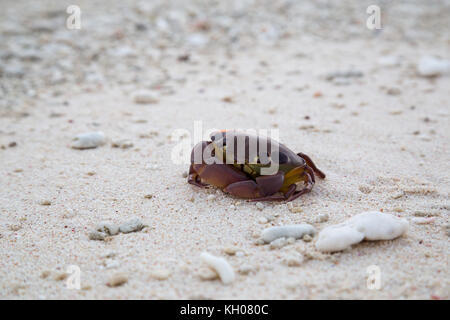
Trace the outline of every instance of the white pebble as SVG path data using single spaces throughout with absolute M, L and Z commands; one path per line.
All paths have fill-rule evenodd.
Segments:
M 450 73 L 450 60 L 446 60 L 437 58 L 430 56 L 423 56 L 419 62 L 417 69 L 419 75 L 425 77 L 429 77 L 438 76 Z
M 119 227 L 113 224 L 105 222 L 101 222 L 103 223 L 98 224 L 95 229 L 96 231 L 104 233 L 111 236 L 117 235 L 119 232 Z
M 399 57 L 397 56 L 383 56 L 378 59 L 378 64 L 382 66 L 391 67 L 392 67 L 400 65 L 401 62 Z
M 282 237 L 272 241 L 269 246 L 270 249 L 279 249 L 287 245 L 288 243 L 286 238 Z
M 365 240 L 390 240 L 398 237 L 405 233 L 408 229 L 408 223 L 405 219 L 401 219 L 393 215 L 374 211 L 369 212 L 364 212 L 349 219 L 347 224 L 353 227 L 357 230 L 365 235 Z
M 298 239 L 302 238 L 305 234 L 314 235 L 315 233 L 315 229 L 312 225 L 306 224 L 300 224 L 296 225 L 277 226 L 268 228 L 262 231 L 262 238 L 265 243 L 270 243 L 274 240 L 285 237 L 286 238 L 293 238 Z
M 157 103 L 158 101 L 158 95 L 154 92 L 147 90 L 140 90 L 135 92 L 134 92 L 132 96 L 133 96 L 133 100 L 135 103 L 142 104 L 148 104 Z
M 104 133 L 99 131 L 100 132 L 90 132 L 77 135 L 74 139 L 74 143 L 72 144 L 72 148 L 77 149 L 88 149 L 95 148 L 102 145 L 106 143 L 106 139 L 105 138 Z
M 294 253 L 296 254 L 289 255 L 284 258 L 283 261 L 284 264 L 290 267 L 295 267 L 299 266 L 303 263 L 304 259 L 303 255 L 302 255 L 298 253 Z
M 122 224 L 119 228 L 120 232 L 125 233 L 136 232 L 141 230 L 146 226 L 138 219 L 134 219 Z
M 416 224 L 429 224 L 434 223 L 435 219 L 434 217 L 415 217 L 410 220 Z
M 229 284 L 234 281 L 235 276 L 232 268 L 230 265 L 224 258 L 216 257 L 206 252 L 203 252 L 200 257 L 209 267 L 216 271 L 219 276 L 221 280 L 224 284 Z
M 267 218 L 263 217 L 262 217 L 258 219 L 258 221 L 260 224 L 264 224 L 268 222 Z
M 344 250 L 352 245 L 360 242 L 364 239 L 364 235 L 353 228 L 342 224 L 330 226 L 324 229 L 319 233 L 318 239 L 315 245 L 319 251 L 328 252 L 332 252 Z
M 369 212 L 364 212 L 353 217 L 343 223 L 325 228 L 320 233 L 317 241 L 315 245 L 319 251 L 332 252 L 344 250 L 352 245 L 360 242 L 363 240 L 390 240 L 398 237 L 405 233 L 408 229 L 408 221 L 389 214 L 373 211 Z

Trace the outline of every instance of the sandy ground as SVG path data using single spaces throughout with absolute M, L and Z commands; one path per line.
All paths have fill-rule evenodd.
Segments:
M 188 62 L 176 60 L 185 49 L 167 50 L 157 63 L 164 67 L 165 83 L 150 88 L 159 94 L 159 103 L 145 105 L 133 103 L 132 95 L 135 90 L 150 87 L 146 80 L 162 72 L 151 65 L 141 72 L 139 81 L 107 81 L 103 84 L 80 82 L 69 79 L 65 83 L 37 86 L 32 95 L 9 91 L 4 94 L 0 120 L 0 199 L 0 299 L 250 299 L 377 299 L 449 299 L 450 288 L 448 216 L 450 207 L 449 143 L 450 139 L 449 76 L 428 79 L 416 76 L 416 65 L 422 55 L 434 55 L 449 58 L 448 28 L 438 40 L 402 41 L 380 37 L 350 36 L 343 41 L 305 36 L 239 49 L 204 48 L 191 52 Z M 215 189 L 201 190 L 187 184 L 184 175 L 189 165 L 173 163 L 170 156 L 177 143 L 170 139 L 176 129 L 188 129 L 193 135 L 194 121 L 202 121 L 204 130 L 211 128 L 278 129 L 281 141 L 294 150 L 308 153 L 328 177 L 317 182 L 312 192 L 291 203 L 266 203 L 262 206 L 232 198 Z M 310 222 L 319 230 L 367 210 L 381 210 L 410 220 L 408 235 L 392 241 L 364 242 L 340 253 L 324 254 L 315 250 L 314 243 L 300 240 L 279 250 L 255 244 L 256 236 L 267 226 Z M 198 256 L 204 251 L 226 258 L 236 272 L 236 280 L 225 286 L 218 280 L 206 281 L 199 278 L 205 267 Z M 119 224 L 137 217 L 150 226 L 139 232 L 117 235 L 106 241 L 90 241 L 87 234 L 102 220 Z M 134 145 L 131 149 L 112 148 L 110 143 L 92 150 L 71 150 L 72 138 L 79 133 L 102 130 L 109 139 L 130 139 Z M 71 264 L 81 269 L 81 290 L 67 289 L 64 273 Z M 361 71 L 364 76 L 338 83 L 325 80 L 324 75 L 337 70 Z M 381 289 L 367 289 L 367 267 L 377 265 L 381 272 Z M 306 259 L 299 267 L 288 267 L 282 259 L 301 252 Z M 129 279 L 124 285 L 113 288 L 107 286 L 109 279 L 120 272 Z M 382 66 L 377 61 L 384 56 L 399 57 L 399 66 Z M 2 75 L 3 89 L 12 83 L 23 84 L 25 78 L 15 79 Z M 416 224 L 413 219 L 423 215 L 432 217 L 430 224 Z M 329 214 L 329 220 L 321 223 L 313 222 L 316 215 Z M 228 255 L 223 250 L 231 246 L 244 254 Z M 119 80 L 134 74 L 128 69 L 115 75 Z M 168 279 L 155 280 L 154 273 L 168 272 Z M 19 8 L 24 3 L 11 1 L 8 8 Z M 436 32 L 436 26 L 418 31 Z

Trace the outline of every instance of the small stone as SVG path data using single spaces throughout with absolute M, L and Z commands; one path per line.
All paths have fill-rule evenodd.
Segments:
M 133 147 L 134 145 L 132 141 L 125 139 L 123 140 L 121 140 L 113 141 L 111 145 L 114 148 L 128 149 Z
M 119 228 L 120 232 L 125 233 L 127 233 L 140 231 L 146 226 L 138 219 L 133 219 L 121 225 L 120 226 Z
M 365 184 L 363 185 L 361 185 L 358 187 L 359 191 L 365 194 L 368 194 L 372 192 L 373 188 L 372 186 Z
M 239 249 L 233 246 L 228 246 L 223 249 L 224 253 L 225 253 L 232 256 L 233 255 L 237 254 L 236 253 Z
M 17 146 L 17 142 L 13 142 L 15 141 L 11 142 L 8 144 L 8 147 L 12 148 Z
M 242 275 L 247 275 L 255 271 L 255 270 L 251 265 L 247 264 L 242 264 L 238 269 L 238 273 Z
M 437 58 L 430 56 L 423 56 L 419 62 L 417 67 L 417 71 L 420 76 L 427 77 L 432 77 L 444 75 L 450 73 L 450 60 L 446 60 Z
M 140 90 L 135 92 L 134 92 L 132 96 L 133 97 L 133 101 L 138 104 L 154 104 L 159 102 L 158 96 L 155 92 L 147 90 Z
M 100 232 L 101 233 L 105 233 L 106 235 L 113 236 L 118 234 L 119 232 L 119 227 L 115 225 L 108 223 L 103 222 L 103 223 L 98 224 L 96 227 L 96 231 Z
M 401 62 L 400 58 L 397 56 L 383 56 L 378 59 L 378 64 L 382 66 L 388 67 L 392 67 L 399 66 Z
M 302 239 L 304 242 L 308 242 L 312 241 L 312 237 L 310 235 L 306 234 L 305 234 Z
M 317 250 L 324 252 L 332 252 L 344 250 L 364 240 L 374 241 L 375 240 L 391 240 L 401 236 L 407 232 L 409 223 L 404 219 L 401 219 L 393 215 L 375 211 L 364 212 L 355 216 L 340 224 L 329 226 L 321 231 L 315 245 Z
M 69 274 L 65 272 L 61 272 L 61 273 L 56 274 L 54 278 L 54 280 L 59 281 L 61 281 L 67 279 L 67 278 L 69 275 Z
M 74 143 L 72 144 L 72 148 L 81 150 L 88 149 L 96 148 L 106 143 L 106 139 L 103 133 L 104 132 L 97 131 L 99 132 L 90 132 L 77 135 L 74 139 Z
M 40 200 L 40 205 L 46 206 L 50 206 L 51 204 L 52 203 L 48 200 L 42 200 L 41 202 Z
M 319 214 L 315 220 L 314 222 L 319 223 L 327 222 L 329 219 L 329 215 L 325 213 L 326 214 Z
M 153 197 L 153 195 L 151 194 L 147 194 L 143 197 L 146 199 L 152 199 Z
M 292 213 L 299 213 L 303 212 L 303 208 L 299 206 L 294 206 L 291 204 L 288 205 L 288 210 Z
M 268 222 L 267 218 L 263 217 L 261 217 L 258 219 L 258 223 L 263 224 L 267 223 Z
M 128 278 L 125 274 L 121 273 L 117 273 L 119 274 L 114 274 L 109 280 L 106 285 L 109 287 L 116 287 L 121 286 L 128 282 Z
M 218 274 L 213 270 L 209 268 L 201 268 L 198 273 L 198 276 L 201 280 L 206 281 L 211 281 L 215 280 L 219 278 Z
M 107 234 L 103 232 L 95 231 L 91 231 L 88 236 L 90 240 L 93 240 L 104 241 L 107 236 Z
M 397 88 L 390 88 L 385 92 L 389 95 L 399 95 L 401 94 L 401 90 Z
M 275 240 L 281 238 L 291 238 L 298 239 L 303 238 L 304 234 L 314 235 L 316 231 L 314 227 L 308 224 L 299 224 L 297 225 L 292 225 L 276 226 L 268 228 L 263 231 L 261 236 L 263 241 L 266 243 L 271 243 Z
M 297 267 L 301 265 L 303 263 L 304 259 L 302 255 L 300 254 L 292 254 L 287 256 L 283 259 L 283 263 L 289 267 Z
M 21 225 L 17 224 L 13 225 L 11 225 L 10 224 L 9 229 L 14 232 L 19 231 L 22 227 Z
M 222 101 L 228 103 L 232 103 L 234 102 L 232 97 L 228 96 L 227 96 L 223 98 L 222 97 Z
M 447 236 L 449 236 L 450 238 L 450 222 L 448 225 L 447 223 L 444 227 L 445 232 L 446 231 Z
M 411 219 L 412 222 L 416 224 L 429 224 L 434 223 L 435 219 L 434 217 L 415 217 Z
M 397 192 L 392 195 L 391 198 L 394 199 L 398 199 L 404 196 L 404 192 L 400 191 L 402 192 Z
M 287 245 L 288 243 L 286 238 L 282 237 L 272 241 L 271 243 L 270 241 L 269 248 L 272 249 L 279 249 Z
M 171 274 L 169 270 L 165 269 L 156 269 L 151 272 L 151 277 L 157 280 L 163 281 L 161 280 L 167 280 L 170 276 Z
M 51 275 L 51 271 L 47 270 L 45 270 L 41 273 L 40 277 L 41 279 L 45 279 L 49 277 Z

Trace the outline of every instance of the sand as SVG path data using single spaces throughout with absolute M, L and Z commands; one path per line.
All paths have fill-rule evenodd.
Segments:
M 161 86 L 152 88 L 145 79 L 159 80 L 159 71 L 151 65 L 141 70 L 137 81 L 120 80 L 134 77 L 133 68 L 128 68 L 99 83 L 79 82 L 69 77 L 62 83 L 36 85 L 34 95 L 26 95 L 20 87 L 28 77 L 16 79 L 2 75 L 2 84 L 18 90 L 4 92 L 0 117 L 0 193 L 0 299 L 430 299 L 448 299 L 450 294 L 449 243 L 450 131 L 449 76 L 426 78 L 416 76 L 416 65 L 423 55 L 433 55 L 449 59 L 449 34 L 438 19 L 428 25 L 419 17 L 449 8 L 438 2 L 430 8 L 417 4 L 414 19 L 403 17 L 394 24 L 406 33 L 417 32 L 417 38 L 398 35 L 398 29 L 387 27 L 386 36 L 373 36 L 362 23 L 351 28 L 364 28 L 360 34 L 351 37 L 350 27 L 337 33 L 346 35 L 344 41 L 327 35 L 327 26 L 305 29 L 303 34 L 253 46 L 190 49 L 189 61 L 178 61 L 177 56 L 188 51 L 185 47 L 166 50 L 158 62 L 167 76 Z M 171 139 L 176 129 L 186 129 L 193 135 L 194 121 L 202 121 L 204 131 L 210 128 L 279 129 L 280 141 L 296 151 L 308 154 L 327 175 L 325 180 L 318 179 L 312 192 L 290 203 L 266 203 L 259 205 L 233 198 L 216 189 L 201 190 L 186 183 L 187 164 L 175 164 L 170 156 L 177 143 Z M 319 230 L 367 210 L 378 210 L 410 220 L 409 232 L 400 238 L 388 241 L 363 242 L 343 252 L 328 254 L 317 252 L 313 241 L 298 240 L 279 249 L 255 243 L 261 231 L 270 226 L 309 223 Z M 206 266 L 199 256 L 204 251 L 227 260 L 235 272 L 235 280 L 226 286 L 219 279 L 205 281 L 200 275 Z M 121 233 L 104 241 L 89 240 L 88 235 L 98 223 L 107 221 L 118 225 L 136 218 L 141 219 L 148 227 L 139 232 Z M 72 140 L 78 133 L 103 131 L 109 142 L 95 149 L 77 150 L 71 148 Z M 364 75 L 337 83 L 323 79 L 327 73 L 356 69 Z M 158 92 L 158 103 L 138 104 L 133 101 L 133 93 L 144 88 Z M 81 273 L 79 290 L 67 288 L 67 267 L 76 265 Z M 382 285 L 377 291 L 367 287 L 368 270 L 374 265 L 379 267 Z M 378 62 L 383 55 L 401 57 L 399 66 L 382 66 Z M 111 140 L 130 139 L 134 147 L 124 149 L 111 147 Z M 8 1 L 8 8 L 19 12 L 25 1 Z M 282 262 L 301 253 L 304 258 L 300 264 L 287 264 Z M 417 216 L 433 216 L 434 220 L 425 224 L 413 222 Z M 116 275 L 120 275 L 119 286 L 107 286 Z M 124 58 L 114 58 L 117 65 L 134 63 Z M 314 219 L 320 214 L 328 214 L 329 220 L 321 222 Z M 333 14 L 333 8 L 322 8 L 321 14 Z M 366 15 L 364 10 L 355 15 L 364 21 Z M 108 48 L 109 42 L 104 38 L 102 45 Z M 102 3 L 92 4 L 98 10 Z

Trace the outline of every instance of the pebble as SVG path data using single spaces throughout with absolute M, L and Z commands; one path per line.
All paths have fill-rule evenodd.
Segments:
M 165 269 L 156 269 L 151 272 L 151 277 L 157 280 L 163 281 L 161 280 L 166 280 L 170 277 L 171 273 L 169 270 Z
M 229 284 L 234 281 L 235 276 L 232 268 L 228 262 L 223 258 L 217 257 L 210 254 L 206 252 L 203 252 L 200 256 L 204 263 L 205 263 L 211 268 L 216 271 L 219 276 L 223 284 Z
M 99 131 L 97 132 L 90 132 L 77 135 L 74 139 L 74 143 L 72 144 L 72 148 L 77 149 L 89 149 L 96 148 L 106 143 L 106 139 L 104 133 Z
M 401 90 L 398 88 L 392 87 L 394 88 L 388 88 L 386 92 L 389 95 L 399 95 L 401 94 Z
M 140 219 L 133 219 L 127 222 L 122 224 L 121 224 L 119 228 L 120 232 L 124 233 L 128 233 L 135 232 L 142 230 L 145 226 Z
M 42 200 L 41 202 L 40 200 L 40 205 L 47 206 L 51 205 L 51 201 L 47 200 Z
M 430 56 L 423 56 L 420 60 L 417 66 L 417 71 L 420 76 L 427 77 L 431 77 L 444 75 L 450 73 L 450 60 L 446 60 L 437 58 Z
M 320 223 L 327 222 L 329 219 L 329 215 L 325 213 L 326 214 L 319 214 L 314 220 L 315 223 Z
M 55 275 L 54 280 L 58 281 L 62 281 L 66 279 L 69 275 L 68 273 L 64 272 L 60 272 Z
M 112 142 L 111 146 L 114 148 L 128 149 L 133 147 L 134 146 L 133 142 L 127 139 L 122 139 L 124 140 L 117 140 Z
M 330 252 L 341 251 L 347 249 L 352 245 L 360 242 L 363 240 L 392 240 L 404 234 L 408 229 L 408 223 L 405 219 L 401 219 L 395 216 L 389 214 L 373 211 L 359 214 L 340 224 L 330 226 L 322 230 L 319 234 L 318 239 L 315 245 L 319 251 Z
M 201 280 L 206 281 L 210 281 L 215 280 L 219 278 L 219 275 L 213 270 L 209 268 L 201 268 L 198 273 L 198 276 Z
M 307 234 L 303 236 L 302 240 L 305 242 L 311 242 L 313 238 L 309 235 Z
M 287 239 L 284 237 L 271 241 L 269 245 L 269 248 L 273 250 L 274 249 L 279 249 L 287 245 L 288 245 Z
M 382 66 L 388 67 L 392 67 L 399 66 L 401 62 L 399 57 L 397 56 L 383 56 L 378 59 L 378 64 Z
M 450 238 L 450 224 L 446 224 L 444 227 L 444 229 L 446 232 L 447 236 L 449 236 Z
M 306 224 L 299 224 L 297 225 L 293 225 L 277 226 L 268 228 L 264 230 L 261 235 L 262 240 L 266 243 L 270 243 L 275 240 L 279 238 L 291 238 L 298 239 L 302 238 L 305 234 L 309 234 L 311 236 L 315 235 L 316 230 L 312 225 Z
M 435 219 L 434 217 L 415 217 L 410 220 L 416 224 L 429 224 L 434 223 Z
M 247 275 L 255 271 L 253 267 L 251 265 L 247 264 L 244 264 L 239 267 L 238 272 L 239 273 L 243 275 Z
M 263 224 L 267 223 L 268 221 L 269 220 L 265 217 L 261 217 L 258 219 L 258 223 Z
M 159 102 L 158 96 L 155 92 L 147 90 L 140 90 L 138 91 L 137 91 L 132 94 L 133 100 L 135 103 L 140 104 L 154 104 Z
M 372 192 L 373 191 L 373 187 L 369 185 L 365 184 L 361 185 L 358 188 L 361 193 L 368 194 Z
M 283 263 L 289 267 L 297 267 L 301 265 L 303 263 L 304 259 L 303 255 L 299 254 L 301 253 L 297 253 L 295 254 L 291 254 L 285 257 L 282 261 Z
M 228 246 L 223 249 L 224 253 L 225 253 L 232 256 L 233 255 L 234 255 L 240 250 L 236 247 L 232 246 Z
M 119 227 L 113 224 L 107 223 L 108 222 L 103 222 L 99 224 L 95 228 L 97 232 L 104 233 L 107 235 L 112 236 L 117 235 L 119 232 Z
M 91 231 L 88 236 L 90 240 L 93 240 L 104 241 L 107 236 L 107 234 L 103 232 L 95 231 Z
M 121 286 L 128 282 L 128 278 L 125 274 L 121 273 L 117 273 L 112 276 L 111 277 L 108 281 L 106 285 L 109 287 L 116 287 Z

